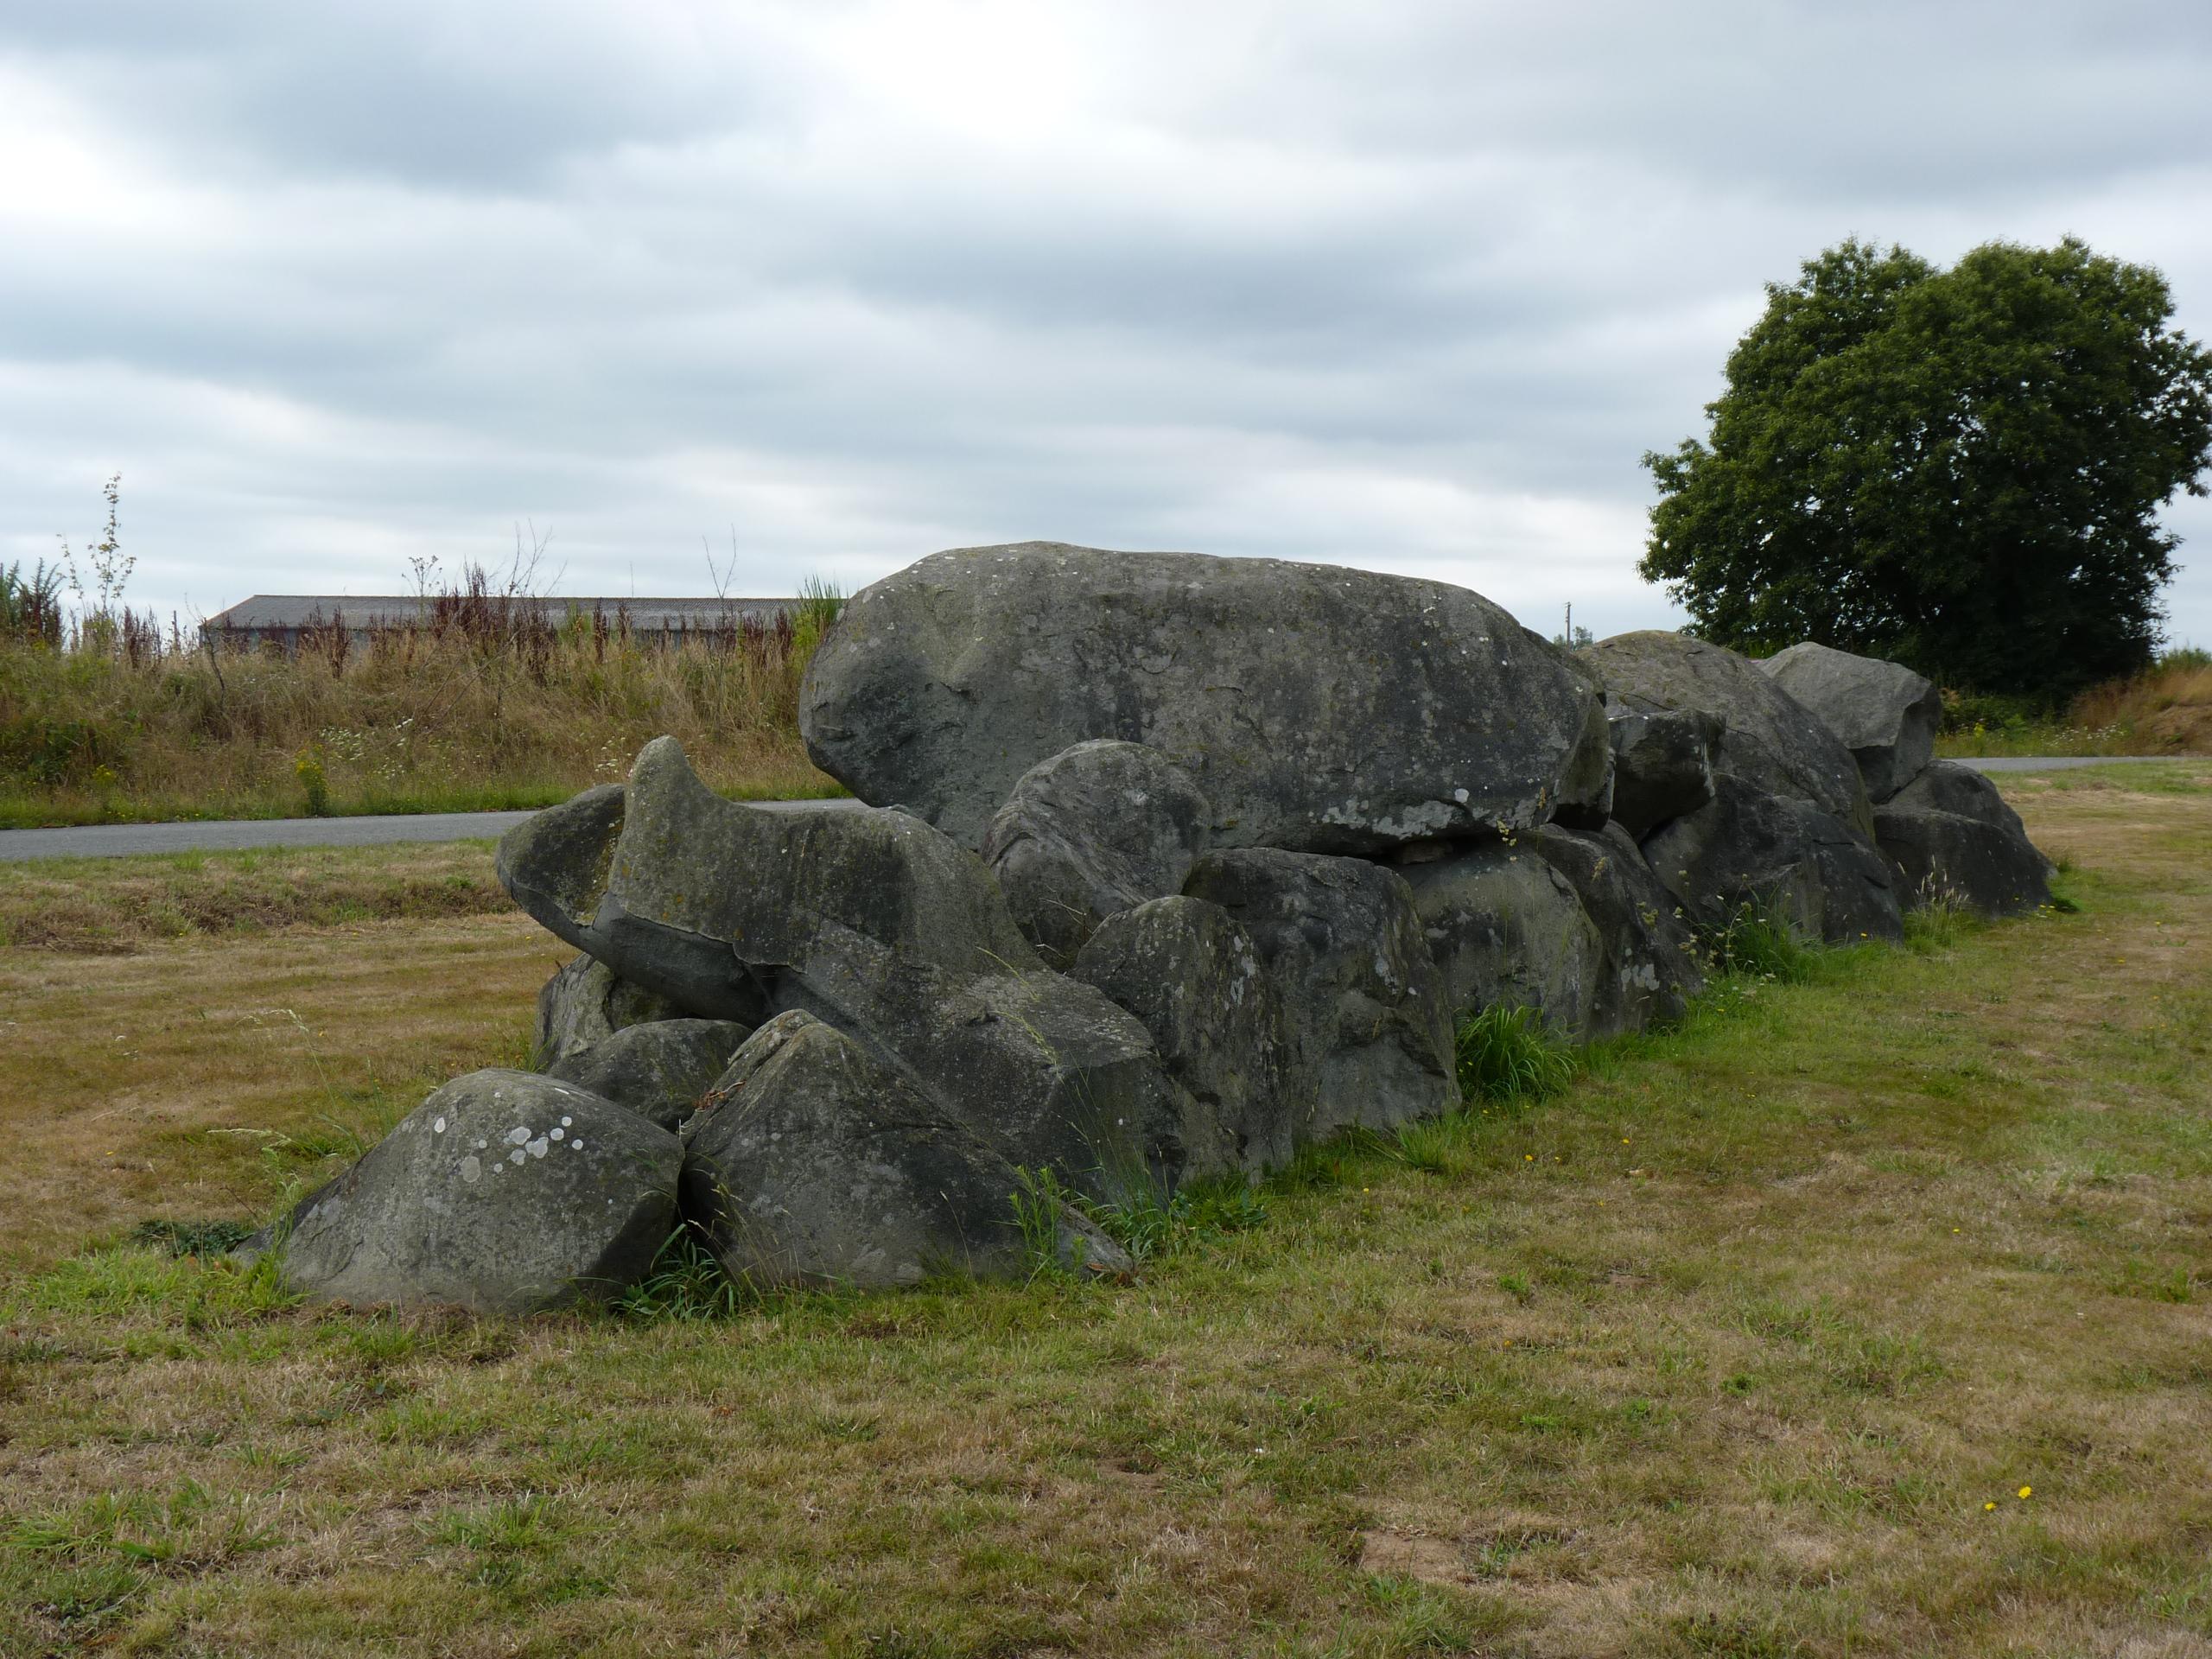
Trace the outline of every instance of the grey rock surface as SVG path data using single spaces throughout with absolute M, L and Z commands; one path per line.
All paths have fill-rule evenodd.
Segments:
M 905 803 L 964 846 L 979 846 L 988 821 L 1028 768 L 1085 739 L 1119 739 L 1154 747 L 1188 772 L 1215 808 L 1214 845 L 1371 854 L 1414 840 L 1484 834 L 1546 822 L 1566 798 L 1589 792 L 1604 760 L 1590 748 L 1592 694 L 1556 650 L 1480 595 L 1447 585 L 1332 567 L 1029 543 L 939 552 L 868 588 L 849 601 L 812 660 L 801 696 L 800 726 L 813 760 L 867 801 Z
M 1936 760 L 1875 813 L 1878 845 L 1892 864 L 1900 895 L 1910 906 L 1948 892 L 1982 915 L 1999 916 L 2028 912 L 2050 902 L 2050 863 L 2031 842 L 2021 820 L 1984 775 L 1962 765 Z
M 2022 821 L 1989 778 L 1974 765 L 1948 760 L 1932 761 L 1891 800 L 1900 810 L 1941 811 L 2025 835 Z
M 1532 1007 L 1560 1033 L 1581 1036 L 1592 1021 L 1603 970 L 1604 942 L 1569 880 L 1541 855 L 1533 834 L 1514 839 L 1468 844 L 1444 858 L 1398 867 L 1411 889 L 1426 942 L 1439 970 L 1444 1002 L 1456 1018 L 1494 1006 Z
M 580 954 L 557 970 L 539 992 L 532 1049 L 532 1068 L 541 1071 L 630 1027 L 646 1022 L 678 1017 L 681 1011 L 665 998 L 623 980 L 588 954 Z
M 1870 801 L 1878 804 L 1891 798 L 1929 764 L 1942 712 L 1940 694 L 1933 683 L 1900 664 L 1806 641 L 1758 664 L 1781 687 L 1827 725 L 1854 753 Z
M 880 809 L 810 815 L 773 814 L 718 797 L 696 779 L 673 739 L 662 737 L 640 750 L 627 785 L 605 785 L 536 815 L 501 839 L 496 860 L 499 879 L 521 906 L 548 929 L 691 1015 L 760 1023 L 774 1012 L 774 980 L 855 938 L 896 950 L 909 961 L 956 973 L 1037 970 L 1041 965 L 1014 925 L 995 882 L 978 860 L 907 813 Z
M 1658 710 L 1642 712 L 1618 704 L 1608 725 L 1615 766 L 1611 817 L 1639 841 L 1662 824 L 1698 810 L 1713 798 L 1711 756 L 1723 729 L 1719 716 L 1700 710 Z
M 940 1274 L 1016 1277 L 1031 1267 L 1014 1207 L 1023 1180 L 1010 1162 L 858 1043 L 802 1011 L 774 1018 L 747 1041 L 685 1132 L 681 1200 L 685 1218 L 702 1230 L 727 1272 L 760 1284 L 840 1283 L 862 1287 L 906 1286 Z M 1066 1205 L 1046 1199 L 1055 1255 L 1071 1270 L 1126 1272 L 1127 1255 Z
M 1205 847 L 1212 808 L 1186 773 L 1154 749 L 1119 741 L 1096 740 L 1072 746 L 1024 772 L 986 829 L 981 854 L 992 868 L 1016 923 L 1047 965 L 1064 973 L 1103 920 L 1151 899 L 1179 893 L 1194 859 Z
M 1219 906 L 1249 933 L 1283 998 L 1306 1117 L 1293 1127 L 1297 1140 L 1320 1140 L 1354 1124 L 1381 1129 L 1449 1109 L 1459 1099 L 1453 1059 L 1453 1014 L 1427 943 L 1412 893 L 1399 873 L 1364 860 L 1264 849 L 1208 853 L 1193 868 L 1185 893 Z
M 551 1064 L 545 1073 L 627 1108 L 671 1132 L 678 1128 L 715 1082 L 753 1028 L 742 1023 L 679 1018 L 630 1026 Z
M 1592 975 L 1589 1011 L 1579 1031 L 1586 1039 L 1602 1039 L 1678 1018 L 1704 987 L 1703 951 L 1677 900 L 1651 870 L 1638 845 L 1619 823 L 1612 823 L 1597 835 L 1546 825 L 1530 838 L 1537 854 L 1572 886 L 1598 940 L 1597 963 Z
M 644 1276 L 675 1226 L 682 1147 L 674 1134 L 572 1084 L 532 1073 L 492 1069 L 467 1074 L 441 1087 L 349 1170 L 297 1206 L 277 1247 L 285 1282 L 303 1294 L 354 1304 L 456 1305 L 480 1313 L 520 1314 L 616 1294 Z M 273 1246 L 265 1236 L 245 1247 L 248 1255 Z
M 1900 807 L 1893 801 L 1876 808 L 1877 844 L 1893 867 L 1896 882 L 1908 906 L 1916 907 L 1948 895 L 1980 914 L 1994 917 L 2022 913 L 2050 903 L 2050 865 L 2024 835 L 1954 814 Z
M 1220 906 L 1189 897 L 1172 896 L 1151 900 L 1109 917 L 1089 938 L 1071 969 L 1072 977 L 1095 987 L 1147 1027 L 1170 1077 L 1184 1090 L 1192 1109 L 1183 1130 L 1186 1176 L 1236 1169 L 1256 1174 L 1284 1166 L 1294 1150 L 1294 1132 L 1310 1116 L 1311 1103 L 1300 1096 L 1287 1011 L 1274 977 L 1262 969 L 1255 942 Z
M 1612 817 L 1616 785 L 1614 753 L 1604 682 L 1598 666 L 1586 650 L 1560 650 L 1556 655 L 1584 690 L 1583 724 L 1563 772 L 1558 798 L 1550 821 L 1572 828 L 1598 830 Z
M 1632 712 L 1706 712 L 1719 716 L 1723 728 L 1713 751 L 1713 770 L 1739 777 L 1764 792 L 1803 800 L 1845 824 L 1872 845 L 1871 808 L 1854 756 L 1838 735 L 1750 660 L 1726 649 L 1675 632 L 1649 631 L 1614 636 L 1587 650 L 1615 702 Z
M 937 1103 L 1023 1166 L 1051 1166 L 1086 1189 L 1107 1193 L 1133 1179 L 1176 1179 L 1185 1109 L 1142 1027 L 1093 988 L 1046 970 L 1016 927 L 995 882 L 978 858 L 906 812 L 867 810 L 813 815 L 771 814 L 716 797 L 695 777 L 672 739 L 647 744 L 611 808 L 594 791 L 513 830 L 499 847 L 499 874 L 512 895 L 548 929 L 697 1015 L 756 1024 L 795 1007 L 815 1014 L 905 1072 Z
M 1738 776 L 1724 772 L 1716 777 L 1716 798 L 1704 808 L 1662 828 L 1642 848 L 1653 874 L 1675 895 L 1694 925 L 1723 927 L 1742 906 L 1777 902 L 1796 927 L 1809 938 L 1847 944 L 1866 938 L 1896 940 L 1903 936 L 1899 901 L 1885 861 L 1847 824 L 1798 798 L 1766 793 Z

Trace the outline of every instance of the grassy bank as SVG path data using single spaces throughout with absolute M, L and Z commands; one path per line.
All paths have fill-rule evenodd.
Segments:
M 677 734 L 703 778 L 723 792 L 744 798 L 805 797 L 841 792 L 808 763 L 796 731 L 797 690 L 806 663 L 836 602 L 825 596 L 779 626 L 734 626 L 721 635 L 666 644 L 580 619 L 566 628 L 524 627 L 493 598 L 441 628 L 387 630 L 361 645 L 336 628 L 290 657 L 259 651 L 191 649 L 133 620 L 59 639 L 0 637 L 0 827 L 99 822 L 540 807 L 623 774 L 639 747 L 662 732 Z
M 1134 1287 L 938 1287 L 912 1295 L 782 1295 L 716 1319 L 594 1314 L 518 1324 L 290 1306 L 253 1279 L 129 1240 L 136 1222 L 245 1218 L 334 1167 L 451 1071 L 514 1058 L 556 944 L 512 916 L 357 922 L 156 944 L 128 958 L 1 950 L 0 1176 L 13 1200 L 0 1324 L 0 1652 L 264 1653 L 1163 1653 L 1654 1655 L 2189 1653 L 2212 1641 L 2212 1414 L 2202 1270 L 2212 1184 L 2212 793 L 2188 766 L 2032 780 L 2015 794 L 2037 837 L 2070 857 L 2078 912 L 1814 959 L 1802 982 L 1736 980 L 1676 1033 L 1621 1044 L 1542 1106 L 1472 1113 L 1445 1134 L 1319 1155 L 1264 1193 L 1265 1221 L 1155 1261 Z
M 2077 697 L 2061 716 L 2052 717 L 2016 700 L 1947 697 L 1947 715 L 1936 752 L 1951 756 L 2052 755 L 2212 755 L 2212 654 L 2191 648 L 2169 652 L 2154 668 L 2139 676 L 2096 687 Z

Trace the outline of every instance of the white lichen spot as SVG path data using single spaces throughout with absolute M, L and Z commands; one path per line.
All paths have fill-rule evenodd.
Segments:
M 573 1118 L 568 1116 L 564 1116 L 560 1119 L 561 1127 L 565 1128 L 572 1125 Z
M 580 1140 L 569 1142 L 571 1148 L 579 1152 L 584 1151 L 584 1143 Z
M 553 1141 L 557 1142 L 564 1140 L 566 1132 L 564 1128 L 560 1127 L 556 1127 L 549 1131 L 549 1139 Z
M 441 1116 L 435 1120 L 433 1127 L 435 1133 L 442 1134 L 446 1131 L 448 1126 L 447 1120 L 444 1116 Z
M 549 1142 L 545 1137 L 541 1136 L 529 1142 L 525 1149 L 530 1156 L 536 1159 L 543 1159 L 546 1154 Z
M 474 1142 L 474 1150 L 480 1152 L 487 1149 L 488 1143 L 486 1140 L 480 1138 Z
M 511 1152 L 508 1155 L 508 1162 L 516 1166 L 520 1166 L 524 1160 L 526 1154 L 522 1149 L 517 1149 Z
M 505 1138 L 508 1145 L 518 1147 L 524 1145 L 531 1138 L 530 1130 L 524 1126 L 518 1125 L 509 1131 Z
M 1455 789 L 1452 792 L 1454 801 L 1463 805 L 1468 803 L 1470 797 L 1470 791 L 1463 786 Z
M 461 1177 L 465 1183 L 474 1185 L 480 1179 L 483 1166 L 476 1156 L 470 1154 L 462 1160 L 458 1167 Z

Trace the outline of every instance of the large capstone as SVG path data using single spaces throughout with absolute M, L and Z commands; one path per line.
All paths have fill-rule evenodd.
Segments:
M 466 1074 L 438 1090 L 346 1172 L 300 1204 L 280 1236 L 251 1241 L 247 1253 L 277 1249 L 283 1281 L 303 1294 L 357 1304 L 454 1305 L 482 1313 L 522 1314 L 581 1300 L 607 1300 L 642 1279 L 674 1227 L 682 1148 L 677 1136 L 635 1113 L 569 1084 L 532 1073 L 493 1069 Z
M 747 1040 L 685 1130 L 682 1209 L 731 1275 L 760 1284 L 834 1283 L 887 1287 L 946 1274 L 1016 1277 L 1048 1255 L 1074 1271 L 1126 1271 L 1128 1256 L 1032 1174 L 1026 1175 L 859 1043 L 800 1011 L 781 1014 Z
M 986 830 L 981 853 L 991 867 L 1016 923 L 1049 966 L 1065 972 L 1103 920 L 1147 901 L 1179 893 L 1197 855 L 1205 849 L 1212 809 L 1187 774 L 1157 751 L 1134 743 L 1102 739 L 1078 744 L 1042 761 L 1022 775 Z
M 1555 649 L 1482 596 L 1446 584 L 1325 566 L 1026 543 L 938 553 L 867 588 L 849 602 L 812 660 L 801 696 L 800 724 L 811 757 L 865 802 L 903 804 L 971 848 L 1025 771 L 1086 739 L 1144 743 L 1185 768 L 1212 805 L 1214 845 L 1371 855 L 1409 842 L 1534 827 L 1561 810 L 1601 810 L 1611 769 L 1592 694 Z
M 539 993 L 531 1055 L 533 1069 L 541 1071 L 633 1025 L 677 1017 L 681 1011 L 662 996 L 622 980 L 588 954 L 579 954 L 555 973 Z
M 1917 776 L 1930 760 L 1942 710 L 1940 694 L 1933 683 L 1901 664 L 1808 642 L 1789 648 L 1758 664 L 1777 683 L 1826 723 L 1854 754 L 1871 802 L 1885 802 Z
M 1714 797 L 1711 759 L 1723 727 L 1719 716 L 1700 710 L 1639 711 L 1615 703 L 1609 727 L 1615 766 L 1611 817 L 1638 840 L 1662 824 L 1698 810 Z
M 1198 899 L 1174 895 L 1152 900 L 1110 917 L 1090 937 L 1071 970 L 1072 976 L 1096 988 L 1145 1025 L 1171 1077 L 1192 1102 L 1183 1135 L 1187 1174 L 1198 1175 L 1236 1168 L 1257 1175 L 1287 1163 L 1294 1149 L 1294 1133 L 1310 1113 L 1294 1057 L 1286 1008 L 1274 976 L 1262 969 L 1255 940 L 1223 907 Z
M 1427 944 L 1411 891 L 1398 873 L 1368 861 L 1263 849 L 1210 853 L 1193 868 L 1186 893 L 1218 906 L 1246 931 L 1283 997 L 1298 1078 L 1294 1097 L 1306 1102 L 1306 1116 L 1293 1127 L 1297 1141 L 1319 1140 L 1353 1124 L 1380 1129 L 1446 1111 L 1459 1101 L 1454 1068 L 1452 1012 Z
M 1909 906 L 1949 899 L 1985 915 L 1999 916 L 2031 911 L 2050 902 L 2050 864 L 2029 840 L 2019 817 L 1983 774 L 1955 763 L 1931 763 L 1911 784 L 1874 811 L 1878 845 L 1892 865 L 1900 894 Z
M 1902 938 L 1899 903 L 1886 862 L 1846 823 L 1796 797 L 1768 793 L 1732 772 L 1716 775 L 1716 799 L 1695 812 L 1669 823 L 1645 842 L 1642 849 L 1655 875 L 1675 896 L 1694 925 L 1708 931 L 1724 928 L 1746 911 L 1775 908 L 1802 934 L 1835 944 Z
M 1023 1166 L 1048 1166 L 1090 1191 L 1112 1194 L 1135 1182 L 1179 1179 L 1184 1106 L 1141 1026 L 1095 989 L 1046 970 L 1014 924 L 996 884 L 979 859 L 913 816 L 893 810 L 777 812 L 721 799 L 699 781 L 671 738 L 643 749 L 611 810 L 595 791 L 518 825 L 500 843 L 498 871 L 511 893 L 548 929 L 698 1016 L 757 1023 L 795 1007 L 817 1015 L 908 1075 L 937 1104 Z
M 1587 651 L 1616 705 L 1629 712 L 1707 713 L 1719 717 L 1722 728 L 1712 751 L 1712 769 L 1742 779 L 1763 792 L 1805 801 L 1872 842 L 1871 809 L 1855 757 L 1837 734 L 1748 658 L 1681 633 L 1649 631 L 1620 635 L 1599 642 Z
M 752 1028 L 740 1022 L 672 1019 L 632 1026 L 567 1055 L 547 1068 L 547 1074 L 628 1108 L 671 1132 L 679 1128 L 721 1075 Z

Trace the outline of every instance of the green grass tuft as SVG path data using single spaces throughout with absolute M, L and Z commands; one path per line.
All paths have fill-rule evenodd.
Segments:
M 1771 896 L 1755 901 L 1746 901 L 1708 940 L 1715 970 L 1720 974 L 1784 983 L 1805 983 L 1814 977 L 1819 957 L 1819 946 L 1804 939 L 1777 897 Z
M 1262 1193 L 1238 1173 L 1230 1173 L 1189 1184 L 1164 1197 L 1150 1184 L 1143 1185 L 1122 1202 L 1084 1204 L 1085 1213 L 1138 1262 L 1171 1255 L 1207 1241 L 1261 1226 L 1268 1217 Z
M 143 1221 L 134 1229 L 131 1236 L 134 1243 L 167 1249 L 173 1257 L 194 1256 L 222 1257 L 256 1231 L 254 1224 L 233 1221 L 183 1221 L 157 1218 Z
M 1915 897 L 1914 907 L 1907 910 L 1904 918 L 1904 938 L 1908 947 L 1924 955 L 1950 951 L 1985 925 L 1955 889 L 1931 876 Z
M 1047 1166 L 1033 1170 L 1017 1167 L 1018 1188 L 1009 1196 L 1014 1223 L 1022 1240 L 1022 1254 L 1032 1280 L 1065 1276 L 1068 1269 L 1061 1256 L 1060 1242 L 1063 1212 L 1073 1198 L 1055 1172 Z
M 1498 1101 L 1535 1101 L 1554 1094 L 1571 1084 L 1580 1069 L 1574 1049 L 1547 1027 L 1537 1009 L 1499 1004 L 1481 1010 L 1463 1020 L 1456 1037 L 1456 1062 L 1462 1096 Z
M 617 1314 L 639 1321 L 684 1323 L 731 1319 L 753 1308 L 760 1300 L 757 1287 L 744 1280 L 731 1277 L 696 1229 L 687 1224 L 678 1227 L 658 1252 L 646 1277 L 616 1297 L 612 1305 Z

